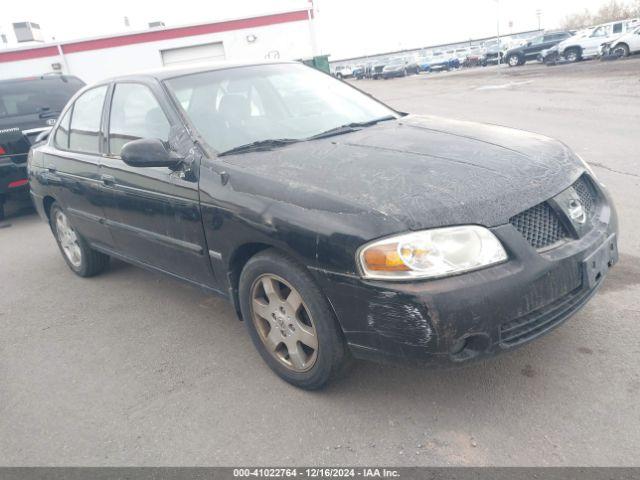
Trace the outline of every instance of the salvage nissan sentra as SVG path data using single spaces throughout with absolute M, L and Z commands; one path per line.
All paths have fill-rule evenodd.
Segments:
M 46 142 L 33 149 L 29 157 L 30 190 L 40 215 L 48 221 L 67 265 L 84 278 L 104 271 L 112 257 L 180 279 L 230 299 L 264 361 L 285 380 L 302 388 L 319 388 L 335 376 L 351 357 L 426 365 L 453 365 L 509 350 L 552 330 L 583 306 L 601 284 L 609 268 L 617 261 L 617 218 L 609 195 L 584 162 L 562 143 L 539 135 L 502 127 L 399 113 L 347 84 L 298 63 L 274 63 L 213 66 L 121 77 L 84 88 L 70 101 Z

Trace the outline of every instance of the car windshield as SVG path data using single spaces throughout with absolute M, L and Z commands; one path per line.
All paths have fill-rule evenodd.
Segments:
M 38 77 L 0 82 L 0 119 L 5 118 L 38 114 L 47 112 L 58 113 L 62 110 L 71 96 L 84 85 L 80 80 L 74 77 L 46 77 L 42 78 Z
M 208 71 L 185 75 L 166 80 L 166 84 L 206 142 L 218 152 L 224 152 L 238 147 L 272 140 L 280 142 L 305 140 L 340 127 L 373 122 L 398 116 L 394 111 L 348 85 L 314 69 L 300 64 L 289 63 L 261 65 Z

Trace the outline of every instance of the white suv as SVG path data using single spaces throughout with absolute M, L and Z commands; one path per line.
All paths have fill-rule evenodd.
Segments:
M 640 52 L 640 25 L 636 29 L 625 34 L 606 45 L 608 51 L 615 54 L 620 57 L 625 57 L 633 53 Z
M 558 46 L 558 50 L 560 55 L 565 57 L 569 61 L 574 62 L 586 58 L 598 56 L 601 44 L 612 42 L 629 31 L 640 25 L 640 19 L 631 19 L 607 23 L 595 27 L 591 33 L 585 36 L 576 35 L 562 42 Z

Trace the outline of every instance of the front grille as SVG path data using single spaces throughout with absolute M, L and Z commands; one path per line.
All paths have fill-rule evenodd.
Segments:
M 500 326 L 500 343 L 506 347 L 511 347 L 528 341 L 548 331 L 561 323 L 586 302 L 592 290 L 583 290 L 580 287 L 567 295 L 544 307 L 515 320 L 505 323 Z
M 539 249 L 547 247 L 567 238 L 568 234 L 554 210 L 549 206 L 547 202 L 543 202 L 511 218 L 510 222 L 534 248 Z
M 555 210 L 545 201 L 511 218 L 510 222 L 523 236 L 531 246 L 539 250 L 550 247 L 571 237 L 568 231 L 561 221 Z M 589 179 L 584 174 L 571 186 L 577 194 L 587 215 L 587 221 L 591 221 L 596 211 L 598 197 L 595 189 Z

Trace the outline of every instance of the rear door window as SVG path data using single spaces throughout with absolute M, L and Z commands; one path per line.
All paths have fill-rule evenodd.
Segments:
M 84 92 L 74 103 L 69 135 L 69 149 L 73 151 L 96 154 L 100 152 L 100 130 L 101 120 L 104 102 L 108 86 L 104 85 Z
M 109 126 L 109 150 L 111 154 L 119 156 L 124 145 L 130 141 L 142 138 L 155 138 L 168 142 L 170 124 L 159 103 L 149 88 L 143 84 L 125 83 L 120 83 L 115 86 L 111 108 Z
M 622 33 L 623 28 L 623 24 L 621 23 L 617 23 L 613 25 L 613 32 L 614 34 L 618 33 Z

